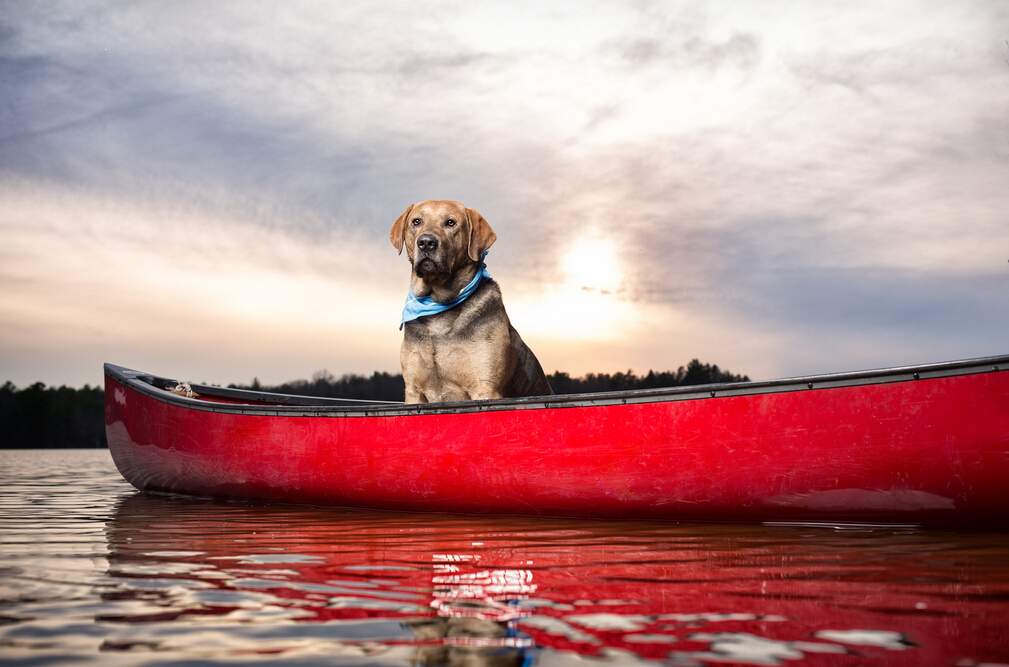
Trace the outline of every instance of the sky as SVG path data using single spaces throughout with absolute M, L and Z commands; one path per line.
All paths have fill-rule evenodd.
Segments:
M 695 358 L 756 380 L 1009 354 L 1009 2 L 673 2 L 588 0 L 548 2 L 154 2 L 0 0 L 0 382 L 76 386 L 101 384 L 104 361 L 193 382 L 271 384 L 329 373 L 399 372 L 399 319 L 409 280 L 409 263 L 387 240 L 390 226 L 409 205 L 425 199 L 454 199 L 482 213 L 498 235 L 486 264 L 502 288 L 509 316 L 548 372 L 671 371 Z

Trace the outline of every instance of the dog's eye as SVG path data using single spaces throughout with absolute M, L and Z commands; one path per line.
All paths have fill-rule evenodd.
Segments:
M 455 226 L 457 224 L 455 220 L 453 219 L 449 219 L 445 222 L 446 226 L 451 227 Z
M 421 224 L 422 220 L 418 217 L 411 220 L 411 224 L 415 226 Z

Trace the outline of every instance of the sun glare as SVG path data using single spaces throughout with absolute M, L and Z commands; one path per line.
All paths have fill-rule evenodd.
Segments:
M 623 273 L 613 247 L 609 242 L 600 238 L 578 238 L 561 261 L 561 268 L 565 278 L 563 285 L 566 291 L 576 290 L 583 291 L 598 291 L 603 294 L 616 292 L 620 287 L 623 280 Z
M 509 311 L 514 311 L 522 330 L 539 336 L 572 340 L 611 340 L 620 337 L 639 320 L 637 309 L 623 297 L 622 290 L 625 276 L 615 245 L 601 237 L 588 235 L 577 239 L 560 260 L 561 281 L 545 288 L 540 294 L 517 299 L 514 306 L 509 302 Z

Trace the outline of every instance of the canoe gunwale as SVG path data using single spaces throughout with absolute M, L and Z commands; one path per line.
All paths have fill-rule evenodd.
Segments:
M 298 396 L 218 387 L 193 383 L 188 384 L 196 394 L 245 403 L 208 401 L 172 393 L 170 389 L 180 382 L 108 363 L 104 367 L 105 375 L 123 385 L 159 401 L 194 410 L 219 413 L 265 416 L 308 417 L 377 417 L 457 414 L 511 410 L 554 409 L 696 400 L 716 400 L 723 398 L 905 382 L 1009 370 L 1009 355 L 908 366 L 750 382 L 726 383 L 609 392 L 425 404 L 409 404 Z

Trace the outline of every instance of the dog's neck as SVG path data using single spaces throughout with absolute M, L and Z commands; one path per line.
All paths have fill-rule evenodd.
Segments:
M 448 303 L 456 299 L 462 291 L 482 269 L 482 262 L 476 260 L 457 269 L 446 279 L 430 278 L 422 278 L 412 271 L 411 278 L 411 291 L 417 298 L 428 297 L 439 303 Z

